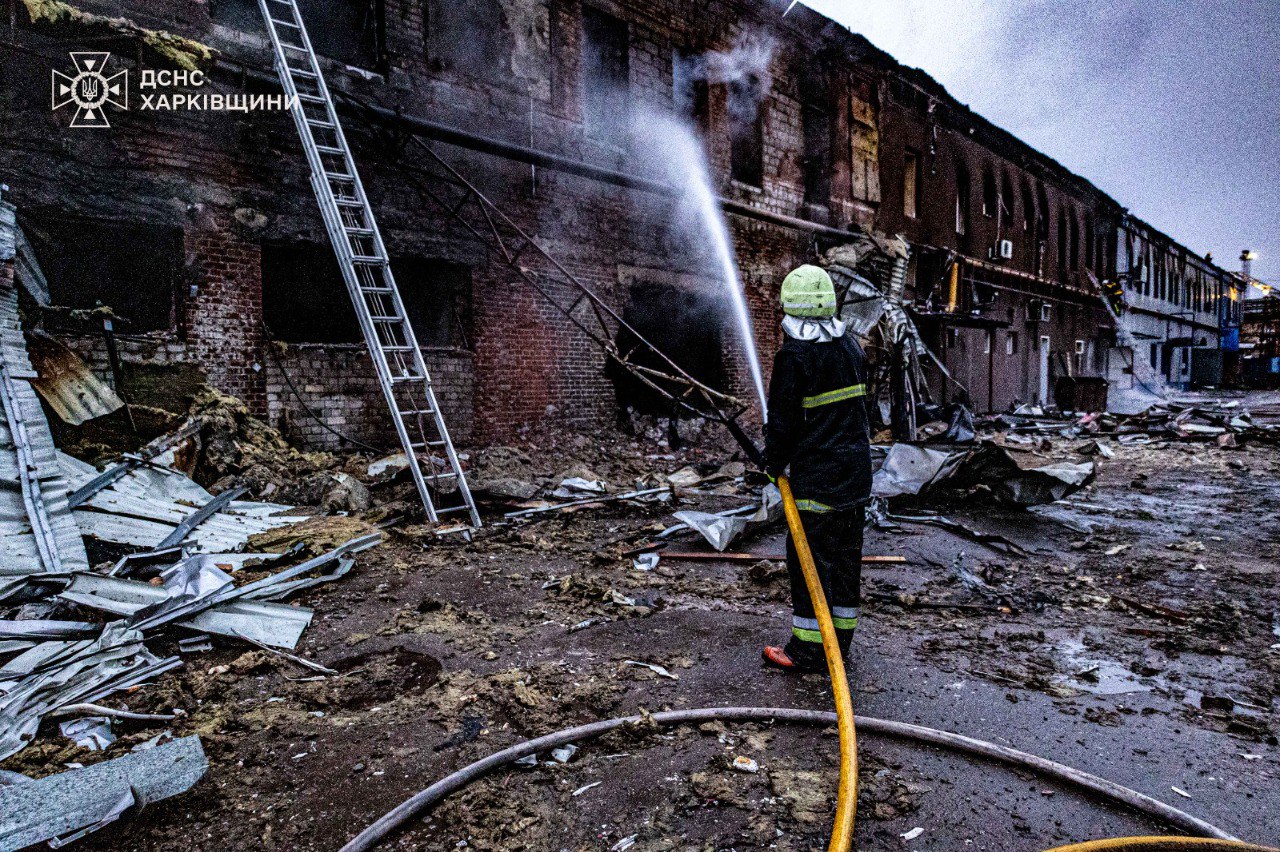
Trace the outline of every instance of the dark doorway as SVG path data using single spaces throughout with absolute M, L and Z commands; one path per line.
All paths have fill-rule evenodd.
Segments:
M 631 287 L 629 301 L 623 313 L 625 322 L 695 379 L 715 389 L 724 390 L 726 379 L 722 343 L 723 315 L 719 301 L 703 293 L 658 282 L 638 282 Z M 621 406 L 641 414 L 670 415 L 673 411 L 672 402 L 616 363 L 610 362 L 608 372 Z M 623 329 L 616 340 L 620 352 L 633 363 L 666 372 L 670 369 L 659 358 L 640 346 L 634 335 Z M 678 393 L 678 388 L 666 388 Z
M 180 273 L 183 257 L 183 234 L 180 228 L 115 222 L 73 217 L 40 216 L 23 218 L 23 226 L 49 284 L 53 304 L 87 310 L 103 304 L 130 322 L 123 330 L 131 332 L 164 331 L 176 327 Z

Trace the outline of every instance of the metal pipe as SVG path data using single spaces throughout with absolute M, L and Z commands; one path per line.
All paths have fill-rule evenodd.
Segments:
M 677 197 L 682 194 L 676 187 L 652 179 L 586 163 L 575 159 L 465 130 L 401 111 L 379 106 L 362 104 L 358 106 L 347 103 L 345 93 L 337 90 L 333 92 L 343 104 L 342 112 L 367 114 L 386 124 L 437 141 L 474 151 L 491 154 L 546 169 L 667 197 Z M 741 217 L 841 240 L 848 240 L 854 232 L 800 218 L 758 209 L 744 203 L 727 199 L 717 199 L 724 212 Z M 243 75 L 257 81 L 278 84 L 276 77 L 259 69 L 226 60 L 218 60 L 217 65 L 239 77 Z
M 518 743 L 460 769 L 405 800 L 342 847 L 340 852 L 368 852 L 441 800 L 486 775 L 525 756 L 572 743 L 595 738 L 625 726 L 650 723 L 658 725 L 695 724 L 712 721 L 769 722 L 827 726 L 837 723 L 836 713 L 799 709 L 736 707 L 719 707 L 670 711 L 601 720 Z M 1235 841 L 1231 835 L 1216 826 L 1148 796 L 1080 770 L 1021 751 L 953 733 L 895 721 L 859 716 L 855 719 L 859 730 L 947 748 L 1034 772 L 1084 790 L 1167 823 L 1193 836 Z

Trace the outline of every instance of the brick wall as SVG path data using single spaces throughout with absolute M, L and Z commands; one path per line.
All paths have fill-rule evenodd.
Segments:
M 292 124 L 283 114 L 126 113 L 106 132 L 68 131 L 65 115 L 49 113 L 47 92 L 50 68 L 65 66 L 67 45 L 20 29 L 17 36 L 34 52 L 0 69 L 0 80 L 15 119 L 0 126 L 0 167 L 18 203 L 77 214 L 181 226 L 185 235 L 184 309 L 178 329 L 123 348 L 126 360 L 190 364 L 307 443 L 333 447 L 336 438 L 306 417 L 263 344 L 260 245 L 267 241 L 325 240 Z M 853 219 L 898 233 L 892 194 L 880 205 L 880 169 L 901 159 L 901 147 L 924 125 L 899 113 L 882 127 L 877 84 L 886 67 L 863 41 L 800 7 L 783 20 L 781 0 L 717 0 L 713 2 L 592 0 L 591 4 L 628 22 L 631 99 L 637 111 L 672 107 L 673 51 L 727 50 L 746 32 L 774 36 L 773 87 L 764 101 L 764 178 L 762 188 L 743 187 L 729 180 L 728 114 L 724 86 L 712 86 L 704 140 L 716 193 L 765 210 L 845 226 Z M 363 177 L 393 254 L 444 259 L 472 268 L 473 296 L 464 349 L 428 354 L 453 434 L 486 442 L 503 441 L 525 427 L 548 422 L 591 428 L 611 422 L 617 410 L 602 351 L 568 320 L 430 201 L 413 191 L 399 168 L 421 166 L 423 154 L 345 118 Z M 582 123 L 581 0 L 480 0 L 511 53 L 488 58 L 484 74 L 447 66 L 429 54 L 424 0 L 386 0 L 386 58 L 374 76 L 325 63 L 331 87 L 431 120 L 615 169 L 637 171 L 643 167 L 618 146 L 590 138 Z M 628 297 L 620 266 L 665 269 L 714 281 L 719 274 L 702 231 L 680 219 L 671 200 L 542 169 L 443 145 L 434 146 L 619 313 Z M 280 358 L 307 403 L 333 428 L 370 443 L 385 443 L 387 425 L 381 397 L 361 346 L 292 346 Z M 730 223 L 766 374 L 779 341 L 777 287 L 787 270 L 815 258 L 813 238 L 805 233 L 731 216 Z M 206 4 L 89 1 L 94 8 L 210 42 L 231 59 L 265 71 L 271 65 L 259 24 L 215 25 Z M 805 203 L 802 107 L 794 69 L 818 56 L 830 75 L 833 120 L 832 197 L 826 206 Z M 736 344 L 725 353 L 732 389 L 749 402 L 752 390 Z M 230 93 L 271 88 L 224 73 L 209 88 Z M 942 222 L 951 202 L 941 187 L 925 187 Z M 662 155 L 642 123 L 633 146 L 642 153 Z M 946 150 L 996 158 L 960 137 Z M 92 340 L 84 342 L 97 370 L 105 365 Z M 974 170 L 973 198 L 981 200 L 981 175 Z M 901 180 L 888 171 L 885 190 Z M 901 138 L 882 144 L 887 129 Z M 567 305 L 574 294 L 554 294 Z
M 265 391 L 271 422 L 290 439 L 315 448 L 334 450 L 350 447 L 334 431 L 352 440 L 388 450 L 399 445 L 364 344 L 342 345 L 301 344 L 273 345 L 267 357 Z M 472 436 L 473 356 L 460 350 L 426 349 L 423 353 L 437 390 L 437 397 L 454 441 L 468 442 Z M 315 415 L 326 425 L 317 422 Z
M 267 412 L 264 368 L 260 250 L 257 245 L 240 239 L 228 229 L 187 234 L 187 249 L 193 257 L 193 286 L 187 300 L 185 316 L 188 349 L 192 357 L 202 365 L 213 385 L 244 400 L 255 414 L 263 415 Z

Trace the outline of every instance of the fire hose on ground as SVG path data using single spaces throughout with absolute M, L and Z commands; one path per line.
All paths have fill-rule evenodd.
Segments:
M 792 536 L 819 623 L 837 712 L 779 708 L 728 707 L 678 710 L 602 720 L 521 742 L 462 768 L 399 804 L 342 847 L 341 852 L 368 852 L 439 801 L 492 772 L 532 754 L 595 738 L 624 727 L 649 723 L 662 726 L 717 721 L 790 723 L 822 726 L 837 725 L 840 742 L 840 772 L 836 813 L 828 852 L 847 852 L 851 848 L 856 814 L 857 780 L 856 731 L 859 726 L 863 731 L 941 747 L 1025 769 L 1094 794 L 1185 831 L 1193 837 L 1137 837 L 1100 840 L 1060 847 L 1050 852 L 1123 852 L 1130 849 L 1145 852 L 1215 852 L 1219 850 L 1251 850 L 1269 852 L 1278 851 L 1243 843 L 1216 826 L 1144 794 L 1062 764 L 1010 748 L 953 733 L 890 720 L 854 716 L 850 691 L 830 614 L 789 484 L 782 476 L 778 483 Z

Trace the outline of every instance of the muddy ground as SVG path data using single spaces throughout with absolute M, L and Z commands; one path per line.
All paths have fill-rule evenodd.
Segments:
M 761 645 L 785 639 L 789 613 L 783 571 L 750 562 L 663 562 L 653 571 L 637 570 L 622 551 L 671 522 L 669 504 L 601 506 L 508 527 L 489 526 L 470 544 L 395 529 L 345 579 L 302 596 L 318 613 L 298 652 L 343 673 L 327 679 L 229 640 L 127 700 L 131 709 L 185 710 L 176 733 L 200 733 L 212 766 L 193 791 L 122 819 L 79 844 L 86 850 L 334 850 L 388 809 L 453 770 L 516 741 L 595 719 L 670 708 L 742 705 L 829 709 L 827 679 L 765 671 L 758 660 Z M 948 518 L 1015 541 L 1024 553 L 993 549 L 931 525 L 868 530 L 866 553 L 905 555 L 909 564 L 869 568 L 851 676 L 858 713 L 943 728 L 1033 752 L 1134 787 L 1250 840 L 1280 845 L 1280 752 L 1275 697 L 1280 690 L 1280 450 L 1177 442 L 1135 447 L 1112 443 L 1096 483 L 1062 504 L 1025 511 L 996 508 L 972 496 L 943 506 Z M 721 850 L 826 848 L 838 742 L 833 730 L 730 724 L 657 730 L 644 726 L 585 744 L 563 765 L 544 753 L 537 766 L 501 772 L 456 795 L 386 846 L 394 849 Z M 862 739 L 858 849 L 1039 850 L 1080 838 L 1168 832 L 1165 827 L 1029 774 L 867 734 Z M 715 448 L 669 453 L 647 444 L 592 438 L 491 455 L 493 467 L 551 479 L 579 463 L 624 488 L 645 472 L 671 472 L 692 463 L 709 473 L 729 458 Z M 97 757 L 48 737 L 4 766 L 24 771 Z M 1017 450 L 1079 461 L 1087 441 L 1056 439 Z M 732 549 L 779 554 L 783 531 L 774 527 Z M 742 504 L 741 496 L 690 495 L 684 507 L 719 509 Z M 109 755 L 160 730 L 134 726 Z M 756 761 L 755 774 L 732 769 L 737 755 Z M 628 661 L 662 666 L 668 676 Z

